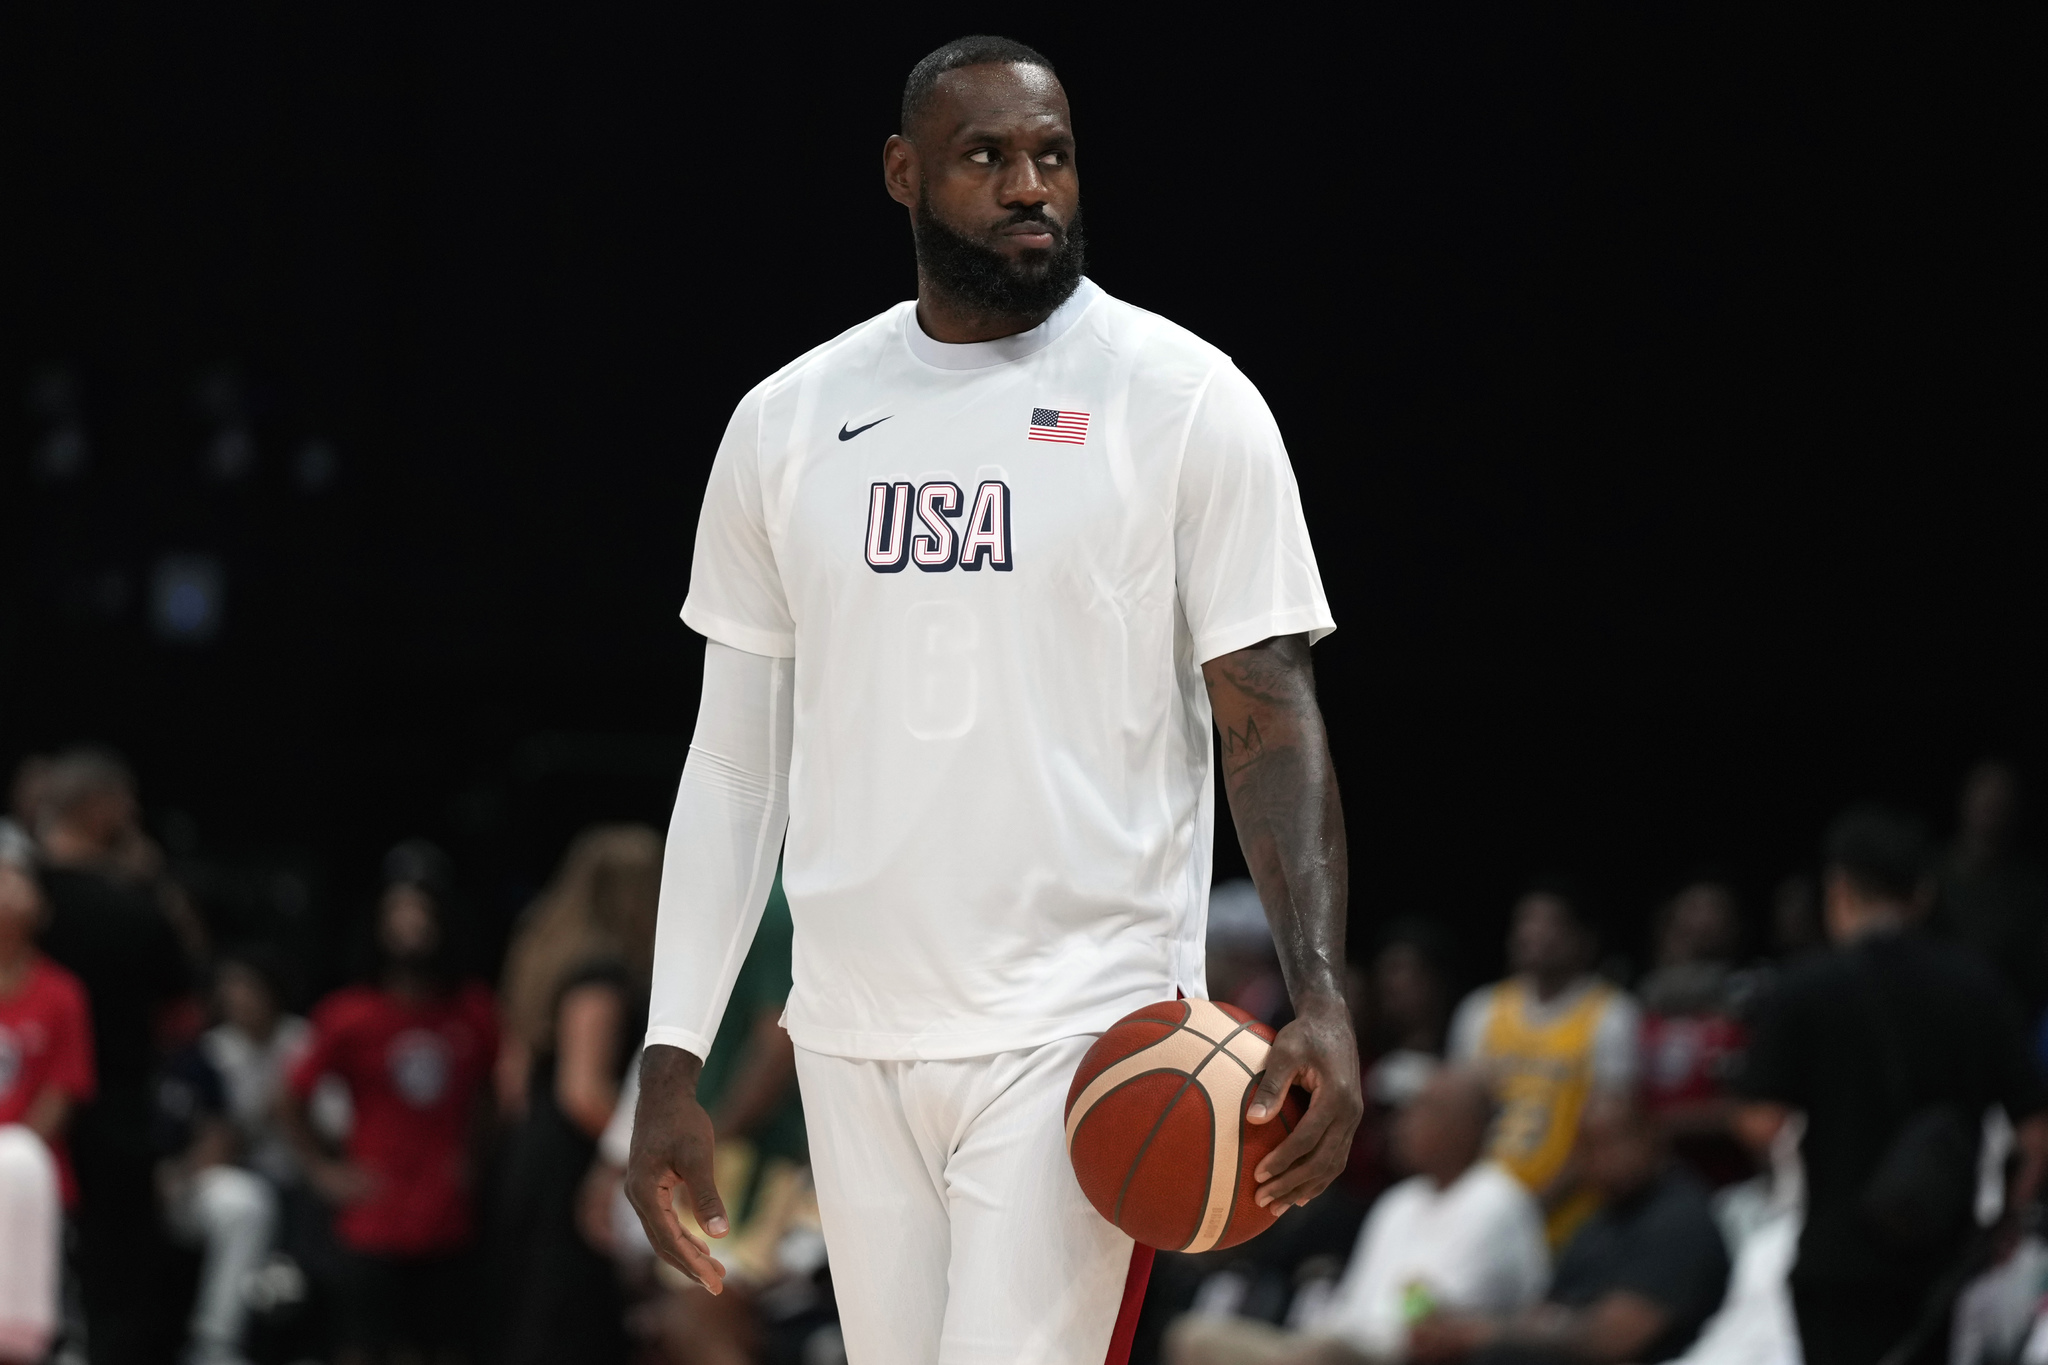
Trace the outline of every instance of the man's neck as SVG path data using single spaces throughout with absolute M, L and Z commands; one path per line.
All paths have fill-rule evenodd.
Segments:
M 1546 1004 L 1564 994 L 1580 980 L 1582 973 L 1575 970 L 1561 973 L 1529 973 L 1527 977 L 1533 994 L 1538 1002 Z
M 977 308 L 948 293 L 920 272 L 917 320 L 924 333 L 936 341 L 947 344 L 969 344 L 995 340 L 1029 331 L 1043 323 L 1056 308 L 1032 314 L 997 313 Z
M 1435 1192 L 1442 1193 L 1457 1183 L 1477 1163 L 1478 1157 L 1473 1158 L 1453 1167 L 1445 1167 L 1422 1173 L 1430 1180 Z

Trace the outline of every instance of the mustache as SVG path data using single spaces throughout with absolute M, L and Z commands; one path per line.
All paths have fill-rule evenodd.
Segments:
M 1000 231 L 1006 228 L 1029 223 L 1042 227 L 1054 236 L 1056 243 L 1063 242 L 1066 236 L 1066 227 L 1048 215 L 1043 205 L 1033 205 L 1013 212 L 991 227 L 991 231 Z

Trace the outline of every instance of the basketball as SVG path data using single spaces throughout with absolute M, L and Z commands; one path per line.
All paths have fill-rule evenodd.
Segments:
M 1238 1245 L 1272 1225 L 1274 1217 L 1255 1203 L 1257 1164 L 1292 1131 L 1306 1110 L 1304 1092 L 1294 1087 L 1273 1120 L 1253 1126 L 1245 1118 L 1275 1033 L 1237 1007 L 1196 998 L 1152 1004 L 1126 1016 L 1096 1040 L 1079 1065 L 1066 1101 L 1066 1135 L 1070 1159 L 1084 1193 L 1101 1215 L 1140 1243 L 1164 1250 L 1199 1252 Z

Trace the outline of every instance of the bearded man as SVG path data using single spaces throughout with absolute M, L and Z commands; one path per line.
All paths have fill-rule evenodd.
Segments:
M 796 938 L 788 1013 L 846 1351 L 854 1365 L 1118 1361 L 1126 1351 L 1151 1254 L 1091 1211 L 1064 1156 L 1062 1109 L 1074 1068 L 1097 1034 L 1134 1007 L 1203 991 L 1203 947 L 1213 821 L 1212 722 L 1241 842 L 1271 922 L 1297 1017 L 1280 1032 L 1248 1118 L 1267 1123 L 1291 1084 L 1311 1091 L 1306 1118 L 1256 1169 L 1259 1202 L 1274 1216 L 1317 1195 L 1343 1167 L 1361 1107 L 1357 1053 L 1343 992 L 1347 854 L 1308 646 L 1333 629 L 1285 447 L 1261 396 L 1222 353 L 1163 319 L 1111 298 L 1085 278 L 1075 143 L 1066 93 L 1043 55 L 1005 38 L 950 42 L 913 68 L 883 164 L 887 192 L 910 212 L 919 295 L 797 359 L 744 397 L 717 453 L 700 517 L 685 622 L 707 637 L 702 705 L 668 840 L 647 1051 L 626 1185 L 655 1248 L 670 1263 L 716 1291 L 724 1271 L 673 1212 L 678 1191 L 711 1237 L 729 1230 L 711 1175 L 714 1132 L 692 1089 L 773 880 L 779 849 Z

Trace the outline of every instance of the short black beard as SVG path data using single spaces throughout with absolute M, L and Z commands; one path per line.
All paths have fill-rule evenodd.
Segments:
M 1063 303 L 1076 291 L 1084 271 L 1085 244 L 1081 214 L 1078 208 L 1064 229 L 1039 210 L 1017 212 L 997 227 L 1028 221 L 1043 223 L 1056 239 L 1052 247 L 1015 262 L 989 247 L 956 232 L 940 220 L 922 193 L 912 223 L 919 269 L 941 290 L 977 312 L 1021 319 L 1044 318 Z

